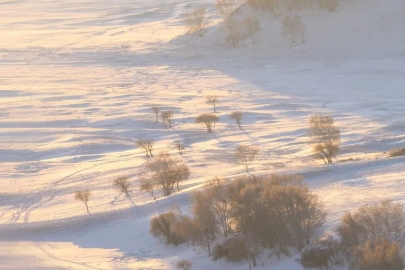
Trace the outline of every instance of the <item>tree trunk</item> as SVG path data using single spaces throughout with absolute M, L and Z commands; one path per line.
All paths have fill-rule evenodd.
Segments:
M 85 203 L 86 208 L 87 212 L 88 213 L 89 213 L 89 209 L 87 203 Z

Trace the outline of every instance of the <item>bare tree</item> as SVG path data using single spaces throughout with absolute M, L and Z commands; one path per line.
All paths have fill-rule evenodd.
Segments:
M 238 145 L 235 151 L 234 158 L 235 156 L 236 163 L 241 164 L 245 167 L 247 173 L 249 174 L 249 167 L 251 163 L 252 163 L 259 151 L 258 147 L 256 146 L 252 146 L 241 144 L 243 145 Z
M 87 213 L 89 213 L 88 202 L 91 196 L 91 192 L 89 190 L 86 190 L 82 191 L 76 191 L 75 194 L 75 199 L 84 203 L 86 207 Z
M 216 95 L 210 95 L 206 97 L 206 103 L 209 104 L 213 105 L 214 112 L 216 113 L 216 105 L 218 101 L 218 99 Z
M 174 113 L 172 112 L 174 111 L 162 111 L 161 113 L 161 117 L 164 124 L 165 128 L 169 127 L 170 129 L 172 126 L 172 118 Z
M 131 184 L 128 180 L 129 180 L 129 178 L 125 176 L 121 176 L 121 177 L 116 178 L 113 183 L 115 187 L 125 194 L 129 199 L 130 197 L 129 192 L 129 188 Z
M 158 123 L 159 114 L 160 112 L 160 108 L 156 107 L 151 107 L 151 110 L 155 113 L 156 121 L 155 119 L 156 123 Z
M 181 260 L 176 263 L 176 268 L 180 270 L 190 270 L 192 269 L 192 265 L 193 265 L 191 261 L 185 260 Z
M 190 175 L 190 172 L 187 166 L 182 162 L 178 160 L 172 158 L 169 154 L 165 152 L 161 152 L 155 159 L 147 163 L 145 168 L 145 172 L 143 172 L 141 189 L 145 191 L 151 192 L 155 188 L 160 191 L 162 195 L 167 196 L 174 192 L 174 186 L 176 185 L 179 192 L 179 184 L 180 182 L 188 180 Z
M 208 16 L 205 8 L 197 8 L 192 11 L 186 14 L 186 26 L 189 30 L 191 33 L 196 34 L 201 37 L 204 35 L 206 28 L 208 24 Z
M 294 44 L 296 39 L 296 36 L 300 36 L 302 40 L 302 43 L 305 43 L 305 36 L 306 32 L 305 27 L 300 17 L 296 16 L 293 19 L 291 16 L 287 16 L 283 22 L 282 21 L 283 34 L 292 36 L 291 37 Z
M 136 146 L 137 146 L 144 149 L 146 152 L 146 157 L 153 157 L 152 151 L 153 149 L 153 141 L 151 140 L 138 140 L 135 142 Z
M 339 151 L 340 141 L 340 131 L 336 128 L 334 124 L 334 120 L 331 116 L 325 115 L 312 115 L 309 120 L 309 128 L 310 142 L 313 146 L 313 149 L 316 155 L 323 159 L 326 164 L 332 164 L 332 159 L 336 156 Z
M 252 43 L 255 43 L 255 41 L 253 37 L 255 36 L 257 32 L 259 32 L 261 28 L 260 27 L 260 23 L 258 19 L 257 18 L 253 18 L 247 17 L 244 22 L 245 24 L 246 30 L 247 30 L 252 41 Z
M 205 113 L 200 115 L 196 118 L 195 122 L 199 124 L 200 123 L 205 124 L 207 129 L 208 134 L 209 133 L 213 133 L 211 132 L 215 131 L 215 124 L 219 121 L 219 117 L 211 113 Z
M 185 147 L 184 146 L 181 140 L 175 140 L 174 142 L 175 146 L 178 151 L 180 155 L 183 155 L 183 151 Z
M 243 113 L 240 111 L 235 111 L 230 114 L 230 118 L 236 121 L 237 124 L 240 130 L 241 130 L 241 121 L 243 117 Z

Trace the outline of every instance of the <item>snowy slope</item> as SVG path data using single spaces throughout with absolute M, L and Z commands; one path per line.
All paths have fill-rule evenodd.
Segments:
M 177 202 L 185 212 L 189 206 L 188 193 L 216 176 L 227 177 L 244 173 L 243 168 L 233 163 L 231 150 L 239 143 L 254 143 L 260 146 L 260 156 L 252 167 L 254 173 L 293 172 L 304 174 L 307 182 L 326 204 L 328 216 L 324 231 L 333 231 L 343 213 L 364 203 L 386 198 L 404 203 L 405 158 L 387 158 L 386 150 L 396 147 L 405 147 L 405 79 L 404 75 L 405 5 L 401 0 L 357 0 L 342 4 L 336 12 L 303 10 L 290 13 L 300 15 L 307 28 L 306 44 L 294 44 L 280 33 L 286 11 L 281 11 L 277 17 L 242 6 L 234 18 L 259 17 L 262 29 L 255 44 L 248 42 L 234 49 L 224 43 L 222 26 L 215 11 L 213 0 L 200 1 L 198 5 L 209 9 L 213 22 L 206 36 L 201 39 L 185 34 L 183 14 L 196 6 L 195 2 L 182 0 L 137 1 L 121 0 L 99 1 L 26 1 L 0 1 L 0 27 L 3 37 L 0 41 L 0 155 L 0 254 L 0 269 L 33 269 L 172 269 L 177 259 L 191 259 L 197 269 L 247 269 L 245 263 L 212 262 L 203 252 L 184 246 L 178 248 L 166 247 L 148 234 L 149 218 Z M 176 154 L 172 141 L 182 138 L 187 146 L 183 158 L 192 171 L 191 180 L 183 185 L 181 192 L 154 202 L 149 196 L 138 191 L 137 174 L 146 160 L 142 151 L 133 145 L 136 138 L 153 138 L 156 142 L 155 153 L 164 150 Z M 338 160 L 359 159 L 352 162 L 339 162 L 332 166 L 325 166 L 312 158 L 306 135 L 307 117 L 316 112 L 326 112 L 333 115 L 342 132 L 342 152 Z M 207 94 L 217 94 L 220 98 L 218 113 L 221 119 L 215 134 L 206 134 L 202 126 L 194 124 L 195 115 L 213 110 L 204 101 Z M 150 107 L 155 105 L 175 111 L 173 130 L 164 129 L 161 123 L 155 124 Z M 123 174 L 131 177 L 133 204 L 113 188 L 112 181 Z M 73 199 L 73 192 L 86 187 L 94 192 L 89 204 L 91 215 L 87 215 L 83 205 Z M 263 269 L 302 269 L 293 259 L 267 261 Z M 227 117 L 232 110 L 243 110 L 245 114 L 242 131 Z

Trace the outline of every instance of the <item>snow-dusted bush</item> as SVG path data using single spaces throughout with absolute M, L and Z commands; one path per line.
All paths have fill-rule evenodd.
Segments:
M 212 105 L 213 107 L 214 113 L 216 113 L 216 105 L 218 102 L 218 97 L 215 95 L 209 95 L 207 96 L 206 97 L 206 103 Z
M 160 114 L 165 127 L 165 128 L 169 127 L 170 129 L 172 126 L 172 118 L 174 114 L 173 111 L 162 111 Z
M 249 167 L 259 152 L 259 148 L 256 146 L 241 144 L 236 147 L 234 155 L 236 163 L 238 164 L 242 164 L 245 168 L 246 171 L 249 175 Z
M 215 131 L 215 125 L 218 121 L 219 123 L 219 117 L 214 114 L 210 113 L 206 113 L 199 115 L 195 120 L 195 122 L 198 124 L 203 124 L 206 126 L 208 134 L 209 133 L 211 133 Z
M 153 144 L 154 144 L 153 140 L 146 139 L 144 140 L 140 139 L 140 140 L 135 141 L 135 145 L 140 148 L 143 148 L 146 152 L 146 157 L 153 157 L 152 151 L 153 149 Z
M 155 106 L 153 107 L 151 107 L 151 109 L 155 115 L 155 122 L 158 123 L 159 114 L 160 112 L 160 108 Z
M 167 211 L 169 212 L 164 213 L 152 218 L 150 224 L 150 233 L 155 237 L 164 240 L 166 244 L 171 244 L 176 246 L 186 241 L 179 235 L 175 232 L 176 225 L 178 221 L 178 217 L 175 212 L 171 211 Z
M 240 130 L 241 128 L 241 122 L 243 117 L 243 113 L 240 111 L 235 111 L 230 114 L 230 118 L 234 120 L 237 124 L 239 128 Z
M 404 207 L 398 203 L 393 203 L 387 200 L 386 200 L 376 204 L 368 205 L 368 204 L 361 207 L 353 213 L 348 213 L 343 216 L 342 223 L 338 228 L 338 232 L 342 240 L 342 244 L 345 249 L 349 250 L 361 245 L 365 245 L 367 241 L 372 241 L 380 239 L 386 239 L 393 242 L 400 243 L 404 243 L 405 229 L 405 214 Z
M 120 192 L 125 193 L 126 196 L 129 197 L 130 197 L 129 192 L 129 188 L 131 184 L 128 177 L 122 176 L 117 178 L 113 181 L 113 185 L 118 189 L 119 189 Z
M 293 43 L 295 43 L 296 39 L 296 37 L 300 37 L 302 41 L 302 43 L 305 43 L 306 30 L 304 25 L 300 17 L 298 16 L 290 17 L 292 16 L 288 16 L 283 20 L 282 25 L 282 34 L 291 36 Z
M 176 268 L 180 270 L 190 270 L 192 269 L 192 265 L 193 265 L 191 261 L 185 260 L 181 260 L 176 263 Z
M 310 144 L 312 144 L 314 153 L 323 160 L 325 164 L 331 164 L 339 151 L 340 143 L 340 132 L 338 128 L 334 125 L 334 120 L 331 116 L 325 115 L 312 115 L 309 120 L 309 128 Z
M 91 196 L 91 192 L 89 190 L 86 190 L 82 191 L 76 191 L 75 194 L 75 199 L 84 203 L 87 211 L 87 213 L 89 213 L 88 202 Z
M 303 251 L 300 261 L 301 265 L 306 269 L 311 269 L 311 268 L 324 270 L 333 269 L 334 265 L 342 265 L 344 260 L 340 242 L 335 239 L 331 237 L 326 237 L 328 238 L 321 239 L 315 242 L 310 246 Z
M 260 21 L 256 18 L 249 17 L 244 20 L 244 24 L 245 28 L 251 39 L 252 43 L 255 43 L 254 36 L 261 30 L 260 25 Z
M 362 270 L 404 270 L 404 262 L 402 257 L 401 257 L 399 248 L 397 243 L 393 243 L 383 239 L 381 240 L 369 241 L 363 246 L 358 246 L 354 251 L 354 253 L 350 262 L 351 269 Z
M 180 190 L 179 186 L 180 182 L 188 180 L 190 175 L 190 172 L 188 168 L 182 161 L 172 158 L 169 154 L 165 152 L 161 152 L 155 159 L 148 162 L 145 166 L 144 170 L 141 174 L 141 185 L 140 187 L 141 191 L 145 191 L 150 192 L 155 199 L 153 192 L 154 189 L 158 190 L 163 196 L 167 196 L 171 194 L 175 191 L 174 187 L 176 186 L 178 191 Z
M 216 244 L 214 248 L 213 247 L 212 257 L 214 261 L 221 260 L 219 259 L 224 259 L 228 262 L 238 262 L 244 260 L 246 260 L 248 255 L 248 251 L 245 243 L 244 240 L 237 236 L 233 236 L 225 240 L 224 242 Z
M 394 148 L 395 149 L 391 149 L 389 152 L 389 155 L 390 157 L 405 156 L 405 148 Z
M 174 144 L 180 155 L 183 155 L 183 151 L 185 147 L 182 141 L 183 140 L 176 140 L 175 139 Z
M 196 34 L 201 37 L 204 35 L 209 22 L 208 16 L 205 8 L 197 8 L 192 11 L 186 14 L 185 18 L 186 24 L 186 26 L 190 33 Z

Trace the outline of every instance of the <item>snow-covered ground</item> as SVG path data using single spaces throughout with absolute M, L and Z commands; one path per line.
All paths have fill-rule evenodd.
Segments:
M 260 147 L 260 155 L 252 167 L 255 174 L 279 172 L 301 173 L 329 210 L 324 232 L 333 231 L 343 213 L 365 203 L 387 198 L 405 204 L 405 158 L 387 158 L 387 150 L 405 145 L 405 3 L 401 0 L 354 0 L 343 5 L 334 13 L 306 10 L 298 12 L 307 27 L 306 44 L 293 45 L 289 39 L 281 35 L 281 20 L 285 17 L 255 12 L 263 27 L 254 45 L 249 40 L 234 50 L 224 43 L 214 0 L 195 1 L 183 0 L 60 0 L 0 0 L 0 139 L 0 269 L 173 269 L 177 259 L 190 259 L 196 269 L 247 269 L 247 263 L 229 264 L 211 261 L 206 254 L 189 247 L 167 247 L 148 234 L 150 217 L 177 203 L 187 212 L 190 192 L 215 176 L 227 177 L 244 173 L 244 168 L 232 162 L 232 150 L 238 143 L 254 143 Z M 183 158 L 191 171 L 191 180 L 183 185 L 181 192 L 155 202 L 148 195 L 139 192 L 137 174 L 146 160 L 143 151 L 135 148 L 134 141 L 143 138 L 156 140 L 155 153 L 163 150 L 176 154 L 173 140 L 182 139 L 186 145 Z M 308 116 L 321 112 L 331 113 L 342 131 L 342 151 L 334 165 L 326 166 L 312 157 L 306 133 Z M 206 7 L 213 21 L 205 37 L 201 39 L 185 34 L 182 15 L 196 6 Z M 207 134 L 202 126 L 193 123 L 196 115 L 213 110 L 205 101 L 205 95 L 219 95 L 218 115 L 222 118 L 214 134 Z M 161 123 L 155 125 L 151 105 L 175 111 L 173 129 L 165 129 Z M 133 204 L 117 191 L 111 184 L 115 177 L 131 176 Z M 84 205 L 74 200 L 74 191 L 89 187 L 93 195 L 89 203 L 90 215 L 86 214 Z M 271 260 L 261 269 L 302 269 L 291 259 Z M 227 116 L 236 109 L 245 112 L 242 131 Z M 236 16 L 246 16 L 254 12 L 245 7 Z

